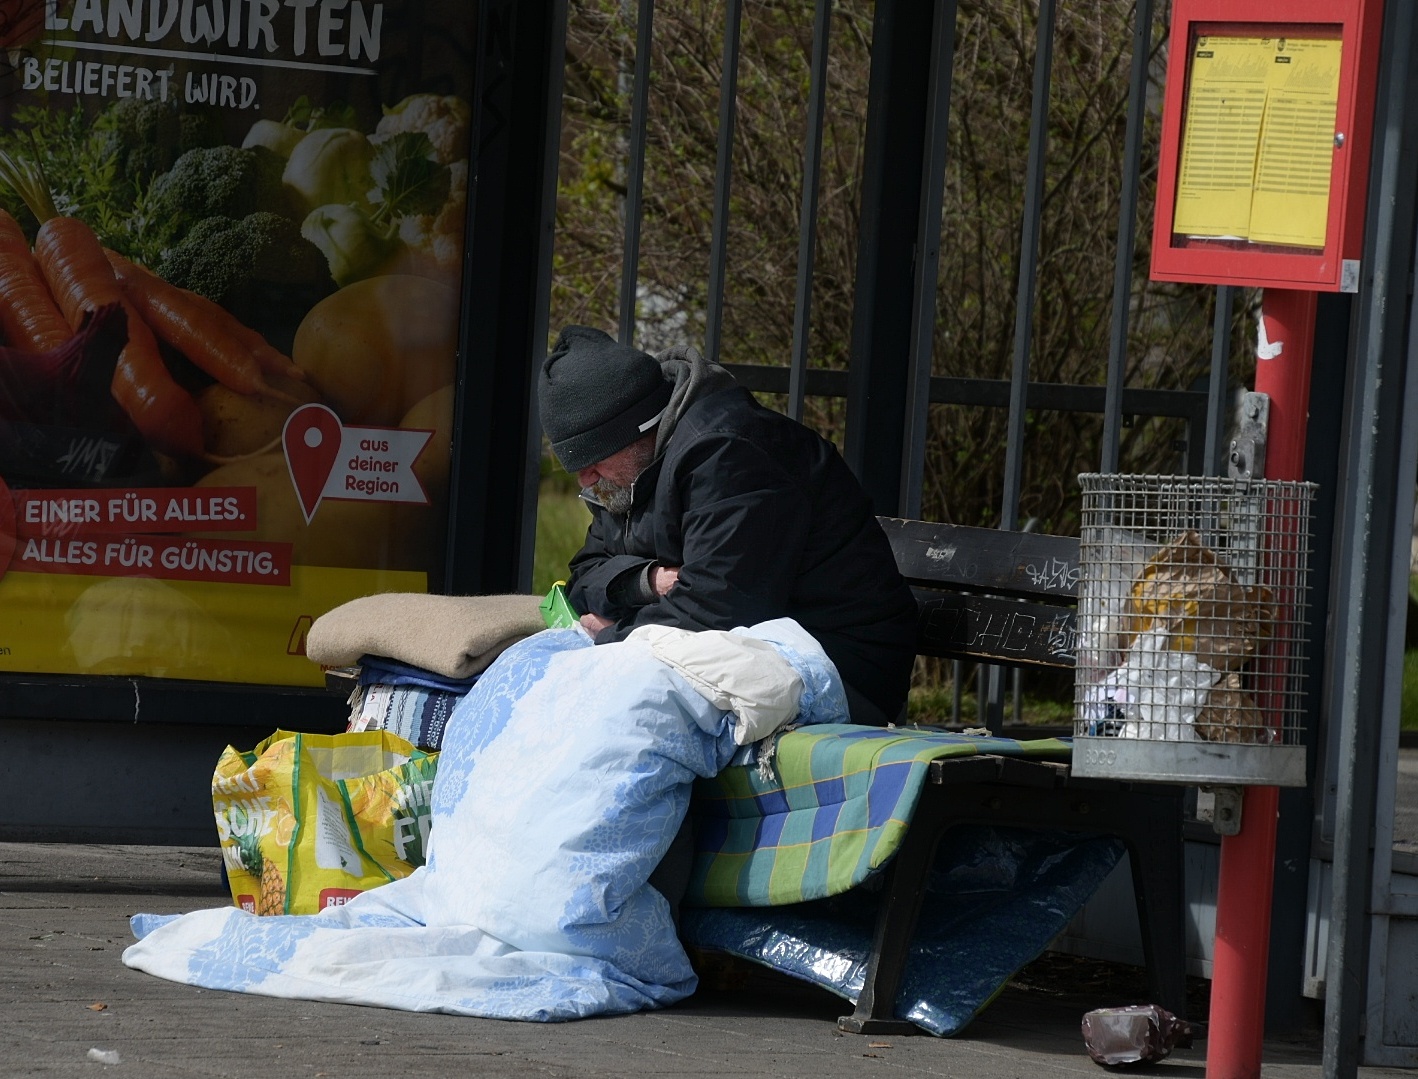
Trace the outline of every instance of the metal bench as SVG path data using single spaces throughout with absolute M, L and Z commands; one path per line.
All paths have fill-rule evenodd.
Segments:
M 846 1032 L 876 1034 L 915 1032 L 913 1023 L 895 1018 L 893 1008 L 937 844 L 947 829 L 965 822 L 1068 830 L 1116 836 L 1123 841 L 1129 854 L 1145 963 L 1154 1002 L 1183 1018 L 1186 1010 L 1182 787 L 1073 778 L 1068 765 L 988 755 L 936 760 L 900 850 L 887 868 L 864 985 L 853 1013 L 838 1020 Z M 1073 538 L 882 518 L 901 571 L 913 587 L 919 606 L 917 654 L 990 664 L 994 679 L 1002 667 L 1073 668 L 1079 543 Z

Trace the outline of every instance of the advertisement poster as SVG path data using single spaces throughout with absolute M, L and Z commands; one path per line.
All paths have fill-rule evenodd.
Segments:
M 145 676 L 275 685 L 322 685 L 322 672 L 304 656 L 304 635 L 314 618 L 349 599 L 381 591 L 427 591 L 443 574 L 468 164 L 473 6 L 454 0 L 10 0 L 0 6 L 0 597 L 0 672 Z

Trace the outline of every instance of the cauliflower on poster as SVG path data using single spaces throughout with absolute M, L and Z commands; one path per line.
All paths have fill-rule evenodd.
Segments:
M 406 97 L 397 104 L 386 109 L 370 140 L 376 144 L 401 133 L 425 133 L 433 147 L 435 161 L 447 165 L 466 161 L 468 155 L 471 109 L 467 102 L 456 96 L 418 93 Z
M 468 141 L 473 109 L 459 96 L 434 94 L 412 94 L 385 111 L 369 140 L 376 146 L 402 135 L 426 135 L 432 150 L 432 161 L 448 166 L 448 192 L 441 207 L 419 213 L 408 213 L 398 218 L 398 236 L 408 250 L 430 262 L 440 275 L 455 276 L 462 270 L 462 238 L 468 205 Z
M 438 213 L 405 216 L 399 223 L 399 237 L 409 249 L 430 259 L 439 272 L 446 275 L 456 275 L 461 269 L 466 202 L 468 165 L 464 160 L 449 165 L 449 188 L 447 197 Z
M 461 270 L 466 207 L 471 109 L 467 102 L 457 96 L 421 93 L 410 95 L 386 111 L 370 140 L 376 145 L 402 134 L 425 134 L 430 142 L 433 161 L 448 167 L 449 184 L 446 198 L 440 208 L 432 212 L 407 214 L 399 220 L 398 236 L 410 251 L 430 261 L 440 275 L 456 276 Z

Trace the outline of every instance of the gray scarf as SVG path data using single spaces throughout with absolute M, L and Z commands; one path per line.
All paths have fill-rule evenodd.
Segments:
M 705 359 L 697 349 L 687 345 L 678 345 L 670 348 L 656 355 L 665 377 L 673 386 L 670 400 L 661 417 L 657 430 L 655 453 L 657 458 L 663 455 L 679 419 L 695 400 L 736 384 L 730 371 L 716 363 Z

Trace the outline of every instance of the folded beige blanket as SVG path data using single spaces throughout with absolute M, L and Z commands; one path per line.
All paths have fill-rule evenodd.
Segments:
M 541 597 L 531 595 L 446 596 L 417 593 L 383 593 L 352 600 L 315 619 L 308 633 L 306 647 L 308 659 L 326 666 L 355 665 L 363 655 L 380 656 L 421 667 L 450 678 L 465 678 L 480 673 L 508 646 L 547 627 L 540 612 Z

